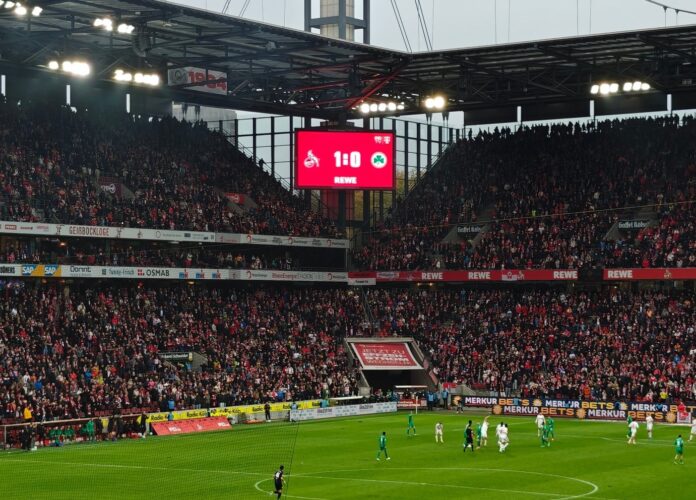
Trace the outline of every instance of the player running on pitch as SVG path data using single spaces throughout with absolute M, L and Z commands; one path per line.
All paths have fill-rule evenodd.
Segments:
M 540 437 L 542 433 L 542 431 L 545 425 L 545 418 L 543 414 L 539 413 L 536 417 L 535 422 L 537 426 L 537 436 Z
M 639 426 L 638 422 L 634 420 L 632 420 L 628 427 L 629 427 L 629 430 L 630 436 L 627 444 L 631 444 L 636 445 L 636 439 L 637 433 Z
M 482 428 L 482 424 L 481 423 L 477 423 L 476 428 L 476 432 L 477 448 L 480 449 L 481 447 Z
M 483 446 L 487 446 L 488 431 L 489 425 L 489 421 L 488 423 L 489 416 L 486 416 L 483 421 L 483 423 L 481 429 L 481 445 Z
M 416 433 L 416 430 L 413 418 L 413 413 L 409 411 L 408 419 L 407 436 L 410 435 L 410 431 L 413 430 L 413 434 L 415 437 Z
M 465 429 L 465 441 L 463 447 L 463 452 L 466 452 L 467 447 L 471 446 L 472 453 L 475 450 L 474 445 L 473 435 L 472 422 L 470 419 Z
M 499 447 L 499 452 L 501 453 L 505 452 L 506 448 L 508 447 L 509 443 L 508 427 L 505 423 L 501 423 L 497 428 L 498 443 Z
M 542 429 L 542 433 L 540 437 L 541 441 L 541 446 L 542 448 L 546 447 L 550 447 L 551 443 L 550 442 L 550 427 L 548 423 L 549 422 L 547 422 Z
M 274 481 L 275 489 L 273 493 L 277 495 L 277 499 L 281 498 L 283 486 L 285 485 L 284 472 L 284 466 L 280 464 L 279 470 L 276 471 L 274 475 Z
M 674 464 L 684 464 L 683 454 L 684 442 L 680 433 L 675 441 L 675 451 L 676 453 L 674 459 Z
M 691 442 L 694 438 L 695 435 L 696 437 L 696 415 L 692 420 L 691 430 L 690 433 L 689 442 Z
M 382 452 L 383 452 L 386 458 L 386 460 L 390 460 L 390 458 L 387 451 L 386 445 L 387 443 L 386 432 L 383 432 L 379 437 L 379 449 L 376 458 L 379 462 Z
M 555 441 L 555 422 L 554 420 L 550 415 L 546 420 L 548 428 L 548 436 L 550 440 L 551 441 Z
M 437 422 L 435 426 L 435 439 L 436 443 L 443 443 L 443 425 L 441 422 Z
M 648 437 L 650 439 L 652 439 L 653 435 L 652 436 L 654 421 L 653 416 L 649 415 L 646 418 L 646 425 Z

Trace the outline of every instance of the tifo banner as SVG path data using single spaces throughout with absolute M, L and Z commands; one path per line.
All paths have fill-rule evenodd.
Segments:
M 467 270 L 465 271 L 403 271 L 351 272 L 347 275 L 352 279 L 374 279 L 377 283 L 400 282 L 507 282 L 530 281 L 573 281 L 578 280 L 578 270 Z
M 603 269 L 603 279 L 607 281 L 613 281 L 617 280 L 626 281 L 651 280 L 696 280 L 696 268 L 632 268 L 628 269 Z
M 212 242 L 257 245 L 349 249 L 349 241 L 344 239 L 314 238 L 247 234 L 168 230 L 78 225 L 0 221 L 0 233 L 45 236 L 76 237 L 98 239 L 122 239 L 151 241 L 204 242 Z M 235 195 L 242 197 L 239 203 L 243 203 L 243 195 Z
M 349 342 L 359 359 L 363 369 L 368 370 L 391 370 L 420 369 L 422 368 L 415 360 L 406 342 Z
M 159 422 L 154 422 L 151 426 L 154 432 L 159 436 L 166 435 L 185 434 L 199 432 L 204 432 L 220 430 L 230 430 L 232 427 L 227 419 L 223 417 L 207 417 L 202 419 Z
M 677 421 L 677 405 L 670 405 L 658 403 L 593 401 L 492 397 L 464 396 L 455 399 L 454 404 L 460 403 L 466 407 L 480 407 L 491 408 L 493 415 L 528 415 L 533 416 L 540 414 L 556 417 L 564 417 L 591 420 L 625 420 L 630 416 L 634 419 L 643 421 L 650 414 L 655 421 L 673 423 Z M 686 406 L 689 415 L 696 410 L 696 406 Z
M 302 421 L 320 419 L 333 418 L 373 414 L 390 413 L 398 411 L 396 402 L 383 402 L 381 403 L 375 403 L 351 405 L 337 406 L 325 408 L 318 408 L 295 410 L 290 410 L 290 421 Z

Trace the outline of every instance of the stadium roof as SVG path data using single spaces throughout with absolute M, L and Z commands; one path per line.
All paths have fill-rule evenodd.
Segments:
M 109 80 L 115 68 L 134 69 L 152 68 L 164 76 L 167 69 L 195 67 L 228 72 L 228 95 L 201 93 L 189 84 L 170 87 L 174 98 L 190 102 L 253 111 L 334 118 L 355 113 L 352 108 L 364 100 L 391 99 L 406 104 L 405 114 L 422 113 L 421 98 L 440 92 L 448 97 L 448 110 L 481 110 L 516 106 L 588 102 L 590 84 L 607 80 L 621 82 L 638 79 L 649 83 L 658 92 L 696 91 L 696 25 L 422 53 L 409 53 L 331 39 L 314 34 L 154 0 L 46 0 L 32 3 L 45 9 L 39 17 L 18 17 L 9 9 L 0 9 L 0 64 L 22 69 L 44 65 L 53 58 L 82 56 L 93 64 L 93 78 Z M 93 26 L 94 19 L 107 17 L 136 27 L 130 36 Z

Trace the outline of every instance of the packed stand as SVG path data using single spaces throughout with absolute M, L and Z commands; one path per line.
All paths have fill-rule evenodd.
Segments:
M 600 292 L 571 292 L 556 290 L 470 290 L 376 289 L 367 291 L 368 308 L 376 323 L 376 334 L 382 336 L 413 336 L 431 359 L 441 382 L 464 383 L 474 388 L 527 397 L 580 398 L 587 400 L 659 401 L 696 398 L 696 297 L 693 292 L 655 291 L 631 292 L 610 288 Z
M 191 124 L 173 119 L 141 119 L 128 114 L 103 116 L 61 107 L 17 106 L 0 102 L 0 114 L 4 117 L 0 126 L 0 217 L 5 220 L 22 221 L 44 220 L 76 224 L 284 235 L 337 237 L 338 233 L 332 223 L 312 211 L 298 198 L 293 196 L 274 179 L 231 145 L 222 134 L 209 131 L 204 124 Z M 115 178 L 135 194 L 134 199 L 104 192 L 96 183 L 101 176 Z M 251 197 L 258 206 L 233 209 L 224 194 L 232 192 Z
M 95 266 L 136 266 L 225 269 L 314 270 L 336 270 L 341 271 L 345 269 L 344 255 L 342 251 L 310 248 L 267 247 L 244 245 L 210 244 L 180 245 L 158 242 L 89 240 L 76 238 L 64 240 L 25 238 L 10 238 L 4 239 L 0 237 L 0 263 L 17 264 L 49 264 Z
M 386 226 L 375 233 L 366 246 L 353 254 L 353 261 L 363 268 L 393 270 L 404 264 L 416 269 L 439 268 L 463 269 L 540 268 L 593 268 L 622 262 L 652 266 L 694 262 L 693 226 L 690 215 L 694 210 L 684 203 L 696 199 L 696 153 L 692 146 L 696 139 L 696 121 L 691 117 L 672 117 L 618 120 L 595 123 L 524 127 L 515 132 L 506 129 L 472 135 L 454 146 L 446 159 L 425 177 L 406 200 L 400 202 Z M 654 206 L 661 216 L 659 229 L 647 230 L 634 241 L 624 241 L 614 244 L 603 241 L 609 229 L 620 219 L 630 219 L 635 211 L 644 206 Z M 434 247 L 457 223 L 477 222 L 487 227 L 475 243 L 465 242 Z M 678 233 L 679 241 L 674 242 L 674 233 Z
M 86 289 L 30 286 L 28 282 L 10 282 L 0 292 L 0 418 L 19 420 L 28 406 L 35 421 L 83 417 L 117 412 L 125 414 L 134 409 L 161 410 L 216 407 L 222 403 L 227 405 L 356 395 L 358 373 L 348 360 L 342 341 L 346 335 L 357 335 L 355 319 L 363 314 L 360 297 L 333 289 L 227 289 L 180 285 L 124 287 L 102 285 Z M 200 370 L 163 361 L 158 355 L 163 352 L 196 352 L 208 358 Z

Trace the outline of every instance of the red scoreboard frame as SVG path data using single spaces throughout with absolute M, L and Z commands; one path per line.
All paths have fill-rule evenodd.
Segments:
M 395 190 L 396 170 L 395 162 L 396 156 L 395 142 L 396 138 L 394 131 L 382 131 L 353 129 L 349 130 L 313 129 L 297 129 L 295 133 L 295 152 L 294 185 L 296 189 L 361 190 Z

